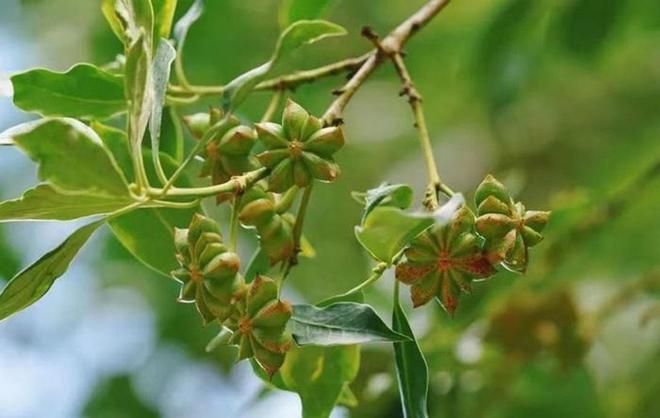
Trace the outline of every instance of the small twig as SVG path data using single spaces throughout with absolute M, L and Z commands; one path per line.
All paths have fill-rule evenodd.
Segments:
M 407 97 L 415 119 L 415 125 L 419 133 L 420 143 L 426 164 L 428 181 L 429 181 L 424 201 L 425 207 L 430 211 L 437 209 L 439 205 L 437 193 L 441 191 L 449 196 L 454 195 L 453 191 L 442 182 L 434 159 L 432 147 L 423 109 L 422 97 L 416 88 L 410 74 L 400 53 L 396 53 L 390 57 L 395 68 L 403 85 L 399 95 Z
M 298 71 L 261 82 L 255 86 L 255 91 L 280 90 L 292 90 L 302 84 L 313 82 L 319 79 L 347 72 L 353 72 L 363 64 L 371 54 L 371 52 L 357 57 L 350 58 L 312 69 Z M 186 86 L 180 85 L 169 85 L 168 92 L 172 94 L 193 94 L 197 96 L 220 95 L 224 92 L 224 86 L 219 85 L 215 86 L 193 85 Z
M 395 54 L 401 54 L 403 47 L 410 37 L 426 24 L 450 2 L 450 0 L 430 0 L 421 8 L 392 31 L 389 35 L 379 42 L 379 48 L 371 52 L 368 58 L 341 90 L 342 92 L 333 102 L 322 117 L 326 125 L 338 125 L 342 123 L 342 115 L 344 109 L 355 93 L 366 80 L 383 61 L 384 56 L 391 56 Z M 383 53 L 376 53 L 380 49 Z
M 379 280 L 387 268 L 388 267 L 387 263 L 381 262 L 375 266 L 372 270 L 372 274 L 364 281 L 358 285 L 347 291 L 339 295 L 331 297 L 334 298 L 341 298 L 356 293 L 365 289 L 375 282 Z

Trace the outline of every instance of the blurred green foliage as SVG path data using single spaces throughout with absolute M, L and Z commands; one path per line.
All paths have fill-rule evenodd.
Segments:
M 456 0 L 407 45 L 407 63 L 423 98 L 442 176 L 456 191 L 473 189 L 486 172 L 494 172 L 530 206 L 554 210 L 545 241 L 532 251 L 530 269 L 524 278 L 510 274 L 476 285 L 452 320 L 437 306 L 426 306 L 412 317 L 426 329 L 422 343 L 431 375 L 430 406 L 432 417 L 660 417 L 660 320 L 655 316 L 642 324 L 640 313 L 659 303 L 660 193 L 660 8 L 656 0 L 619 1 L 609 0 Z M 347 147 L 337 156 L 345 174 L 334 184 L 316 188 L 305 233 L 318 252 L 313 260 L 302 259 L 288 283 L 303 300 L 315 301 L 350 288 L 365 278 L 371 265 L 353 237 L 353 226 L 359 222 L 361 208 L 349 197 L 352 190 L 367 190 L 383 181 L 412 182 L 420 198 L 425 178 L 409 111 L 397 96 L 398 88 L 393 70 L 383 66 L 346 110 Z M 268 59 L 278 33 L 278 1 L 255 0 L 208 1 L 205 15 L 191 29 L 187 40 L 186 72 L 195 84 L 221 84 Z M 138 265 L 115 241 L 108 241 L 99 268 L 108 285 L 133 286 L 145 295 L 157 314 L 160 340 L 182 345 L 193 357 L 211 358 L 222 371 L 230 368 L 234 353 L 227 349 L 205 354 L 204 347 L 215 331 L 202 328 L 191 306 L 175 304 L 176 285 Z M 349 38 L 328 41 L 298 55 L 290 68 L 307 68 L 361 53 L 371 46 L 358 33 L 366 23 L 383 35 L 423 1 L 383 0 L 376 2 L 337 1 L 325 17 L 349 29 Z M 351 410 L 351 417 L 401 417 L 389 346 L 363 349 L 361 370 L 353 388 L 360 404 Z M 135 396 L 126 376 L 107 382 L 92 394 L 87 411 L 90 416 L 154 416 Z M 98 64 L 114 60 L 121 47 L 97 10 L 87 31 L 74 27 L 78 44 L 89 38 L 90 55 L 57 59 L 62 68 L 86 58 Z M 296 89 L 295 99 L 319 114 L 331 101 L 330 90 L 342 83 L 340 76 Z M 80 2 L 69 0 L 30 0 L 28 9 L 35 17 L 51 3 L 73 14 Z M 261 92 L 243 106 L 243 118 L 257 120 L 270 97 Z M 0 276 L 8 277 L 17 267 L 11 248 L 0 239 Z M 387 311 L 390 307 L 388 286 L 367 291 L 367 300 Z M 27 18 L 25 25 L 58 25 L 68 23 Z M 249 259 L 253 238 L 245 234 L 242 258 Z M 179 17 L 192 1 L 181 0 L 175 14 Z M 203 110 L 217 98 L 184 111 Z

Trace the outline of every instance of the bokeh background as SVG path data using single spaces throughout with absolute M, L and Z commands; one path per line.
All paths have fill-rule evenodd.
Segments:
M 428 359 L 431 375 L 430 410 L 432 417 L 660 417 L 660 97 L 660 6 L 656 0 L 456 0 L 407 45 L 409 68 L 422 94 L 441 176 L 453 188 L 468 194 L 488 171 L 500 178 L 532 209 L 550 208 L 555 211 L 543 243 L 533 249 L 531 267 L 524 277 L 504 273 L 475 287 L 451 320 L 436 303 L 411 312 L 413 325 Z M 177 285 L 139 265 L 105 229 L 87 245 L 72 268 L 39 303 L 0 324 L 0 418 L 108 417 L 289 418 L 301 414 L 296 395 L 267 389 L 245 364 L 233 365 L 234 352 L 228 348 L 205 354 L 204 347 L 216 330 L 203 328 L 191 306 L 175 304 Z M 345 174 L 334 184 L 316 188 L 305 232 L 317 251 L 315 260 L 304 259 L 288 281 L 288 298 L 313 301 L 348 289 L 366 278 L 371 263 L 352 236 L 362 209 L 350 199 L 350 191 L 370 188 L 385 180 L 414 184 L 420 198 L 425 174 L 410 113 L 392 69 L 384 65 L 358 93 L 345 114 L 348 144 L 337 156 Z M 1 0 L 0 13 L 0 130 L 33 117 L 13 109 L 6 75 L 35 66 L 63 70 L 82 60 L 99 64 L 112 61 L 122 48 L 103 20 L 98 2 L 73 0 Z M 278 32 L 277 0 L 207 0 L 207 12 L 191 30 L 186 49 L 187 77 L 197 84 L 221 84 L 268 58 Z M 308 68 L 364 52 L 371 46 L 358 34 L 366 23 L 382 35 L 422 4 L 421 0 L 338 1 L 325 17 L 347 27 L 349 36 L 327 41 L 299 53 L 289 68 Z M 354 409 L 338 408 L 332 417 L 401 418 L 390 345 L 372 345 L 363 348 L 360 374 L 352 387 L 360 402 Z M 0 224 L 0 282 L 61 241 L 77 225 L 70 223 Z M 13 198 L 35 181 L 35 167 L 18 152 L 4 147 L 0 153 L 0 197 Z M 296 89 L 295 99 L 320 114 L 332 99 L 329 91 L 344 81 L 337 77 Z M 389 273 L 366 296 L 387 319 L 392 277 Z M 243 108 L 245 118 L 258 118 L 270 97 L 259 93 Z M 255 240 L 247 232 L 241 240 L 241 253 L 248 258 Z M 213 99 L 185 111 L 204 110 Z M 192 1 L 180 0 L 178 16 Z

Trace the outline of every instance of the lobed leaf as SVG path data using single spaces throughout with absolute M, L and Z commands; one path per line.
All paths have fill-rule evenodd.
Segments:
M 178 264 L 175 257 L 174 238 L 174 228 L 187 228 L 194 214 L 200 211 L 200 207 L 186 209 L 156 208 L 142 208 L 114 219 L 109 222 L 110 229 L 126 249 L 136 258 L 148 267 L 157 272 L 169 277 L 171 271 L 177 268 Z M 110 150 L 111 149 L 120 166 L 130 180 L 134 176 L 130 157 L 128 153 L 128 141 L 124 132 L 96 123 L 93 126 Z M 147 176 L 152 184 L 156 184 L 158 179 L 150 162 L 151 152 L 147 150 L 143 156 L 147 172 Z M 176 170 L 177 164 L 171 157 L 161 153 L 160 157 L 165 173 L 170 175 Z M 186 176 L 182 175 L 176 182 L 176 186 L 185 187 L 192 185 Z
M 24 220 L 71 220 L 98 214 L 108 214 L 133 202 L 129 197 L 86 194 L 78 193 L 65 193 L 55 188 L 51 184 L 44 183 L 26 191 L 22 197 L 0 203 L 0 222 Z
M 70 263 L 93 233 L 105 220 L 100 220 L 81 227 L 72 234 L 60 245 L 46 254 L 30 266 L 11 279 L 0 295 L 0 320 L 5 319 L 36 302 L 48 291 L 53 284 L 67 269 Z
M 53 118 L 30 122 L 14 127 L 0 135 L 0 137 L 12 138 L 16 145 L 39 164 L 38 174 L 40 179 L 51 182 L 56 187 L 67 191 L 86 192 L 96 195 L 129 196 L 126 179 L 119 169 L 115 160 L 97 134 L 89 127 L 75 119 L 63 118 Z
M 406 317 L 406 316 L 398 302 L 394 304 L 392 323 L 392 328 L 398 332 L 409 337 L 410 341 L 394 343 L 394 352 L 397 378 L 404 418 L 428 418 L 427 402 L 428 384 L 428 370 L 426 362 Z
M 126 111 L 127 103 L 124 97 L 123 77 L 105 71 L 91 64 L 77 64 L 65 72 L 55 72 L 44 69 L 35 69 L 13 75 L 11 79 L 14 92 L 13 100 L 15 105 L 23 110 L 38 113 L 43 116 L 60 116 L 91 119 L 103 119 Z
M 350 302 L 338 302 L 322 308 L 305 304 L 293 305 L 294 312 L 291 318 L 293 339 L 300 345 L 315 345 L 326 346 L 360 344 L 371 342 L 384 342 L 407 341 L 408 337 L 392 331 L 378 316 L 370 305 Z

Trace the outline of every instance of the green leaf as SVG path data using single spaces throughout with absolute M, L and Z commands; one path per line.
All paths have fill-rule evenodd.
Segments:
M 203 0 L 195 0 L 194 2 L 184 15 L 178 20 L 174 28 L 173 34 L 176 44 L 177 51 L 180 55 L 184 47 L 188 32 L 190 28 L 202 15 L 204 11 L 204 4 Z
M 125 88 L 127 99 L 130 103 L 129 110 L 129 137 L 133 147 L 138 147 L 142 142 L 150 117 L 154 100 L 154 95 L 152 82 L 151 59 L 151 52 L 149 44 L 145 39 L 144 35 L 141 35 L 130 47 L 127 52 L 125 70 Z
M 331 4 L 336 2 L 333 0 L 283 0 L 280 7 L 279 14 L 279 18 L 280 26 L 284 28 L 296 21 L 306 19 L 315 19 L 321 17 L 325 11 L 327 11 Z
M 274 52 L 269 61 L 237 77 L 228 84 L 223 93 L 223 105 L 226 110 L 235 109 L 247 96 L 256 85 L 273 71 L 281 60 L 295 50 L 305 45 L 314 43 L 325 38 L 345 35 L 346 31 L 343 27 L 324 20 L 301 20 L 290 25 L 279 37 Z
M 169 38 L 172 27 L 173 18 L 177 4 L 177 0 L 141 0 L 137 1 L 125 0 L 102 0 L 101 8 L 103 13 L 111 28 L 119 40 L 125 43 L 127 39 L 126 34 L 126 28 L 117 14 L 117 7 L 123 11 L 124 16 L 131 16 L 130 20 L 134 22 L 130 27 L 142 26 L 146 28 L 153 27 L 153 39 L 164 38 Z
M 177 0 L 152 0 L 152 2 L 154 13 L 154 38 L 158 40 L 158 37 L 169 38 L 171 32 L 174 15 L 177 4 Z
M 133 202 L 127 197 L 71 193 L 63 193 L 49 184 L 41 184 L 26 191 L 21 198 L 10 200 L 0 203 L 0 222 L 8 221 L 27 220 L 71 220 L 93 215 L 110 213 Z
M 171 271 L 178 267 L 175 255 L 174 240 L 173 236 L 175 227 L 182 228 L 188 227 L 193 215 L 200 211 L 199 207 L 188 209 L 154 208 L 140 209 L 112 220 L 108 223 L 114 234 L 126 249 L 144 264 L 153 270 L 169 277 Z M 133 179 L 133 171 L 128 149 L 127 139 L 124 132 L 97 123 L 92 126 L 99 134 L 112 152 L 129 179 Z M 176 170 L 177 164 L 171 157 L 161 153 L 160 157 L 165 173 L 170 175 Z M 148 178 L 153 185 L 158 181 L 152 165 L 146 164 Z M 182 174 L 175 184 L 180 187 L 190 187 L 191 183 L 186 176 Z M 150 162 L 151 152 L 147 149 L 143 157 L 146 163 Z
M 190 223 L 194 214 L 197 210 L 189 209 L 152 208 L 150 209 L 140 209 L 110 221 L 109 225 L 113 233 L 126 249 L 136 258 L 148 267 L 157 272 L 169 277 L 171 272 L 177 268 L 178 264 L 175 257 L 174 238 L 174 228 L 186 228 Z
M 4 319 L 17 312 L 29 306 L 41 298 L 50 288 L 56 279 L 60 277 L 67 269 L 70 263 L 95 230 L 104 223 L 104 219 L 79 228 L 60 245 L 46 254 L 30 266 L 11 279 L 0 295 L 0 320 Z
M 404 418 L 428 418 L 427 404 L 428 382 L 428 370 L 426 362 L 409 324 L 405 314 L 397 301 L 394 306 L 392 322 L 392 328 L 396 331 L 409 337 L 411 341 L 394 343 L 394 352 L 397 377 Z
M 128 188 L 126 179 L 119 169 L 116 162 L 99 137 L 91 128 L 74 119 L 63 118 L 59 119 L 44 119 L 20 125 L 5 132 L 0 137 L 9 137 L 33 160 L 39 164 L 38 174 L 40 179 L 51 182 L 55 186 L 61 189 L 71 191 L 84 191 L 96 195 L 128 196 Z
M 391 185 L 384 183 L 378 187 L 367 191 L 363 196 L 365 208 L 363 213 L 362 224 L 371 211 L 376 207 L 380 205 L 397 207 L 401 209 L 408 209 L 412 203 L 413 197 L 413 190 L 409 185 L 403 184 L 397 184 Z
M 417 214 L 410 214 L 393 207 L 377 207 L 368 216 L 362 226 L 355 226 L 355 235 L 360 243 L 375 259 L 388 263 L 418 235 L 433 224 L 433 219 L 429 216 Z
M 348 302 L 339 302 L 323 308 L 305 304 L 294 305 L 294 311 L 291 320 L 293 337 L 298 345 L 313 345 L 326 346 L 360 344 L 371 342 L 385 342 L 406 341 L 408 338 L 391 330 L 378 316 L 371 306 L 364 304 Z
M 176 56 L 176 52 L 169 42 L 161 38 L 152 65 L 151 76 L 153 96 L 151 114 L 149 122 L 149 127 L 151 142 L 152 156 L 158 156 L 160 148 L 161 125 L 163 117 L 163 110 L 168 82 L 170 77 L 170 71 L 171 65 Z
M 11 76 L 14 93 L 13 101 L 16 106 L 23 110 L 38 113 L 44 116 L 64 116 L 89 119 L 93 118 L 100 119 L 110 117 L 126 110 L 127 104 L 124 97 L 123 76 L 114 75 L 90 64 L 79 64 L 72 67 L 67 72 L 55 72 L 44 69 L 34 69 Z
M 151 0 L 114 0 L 114 10 L 123 27 L 126 41 L 125 44 L 129 47 L 142 37 L 147 45 L 147 50 L 152 50 L 154 27 L 154 11 Z
M 339 399 L 346 384 L 352 382 L 355 378 L 359 369 L 360 351 L 357 345 L 336 347 L 321 347 L 313 346 L 297 347 L 288 352 L 284 363 L 279 372 L 283 384 L 291 391 L 298 393 L 303 407 L 303 418 L 328 418 Z
M 360 243 L 375 259 L 390 264 L 396 255 L 401 251 L 418 235 L 433 224 L 445 225 L 454 213 L 465 202 L 461 194 L 455 194 L 446 204 L 431 214 L 407 213 L 395 206 L 376 206 L 369 214 L 362 225 L 355 227 L 355 235 Z
M 102 0 L 101 7 L 102 12 L 113 32 L 117 37 L 120 41 L 124 42 L 125 37 L 124 33 L 124 29 L 123 25 L 121 21 L 118 17 L 115 10 L 115 4 L 116 0 Z

